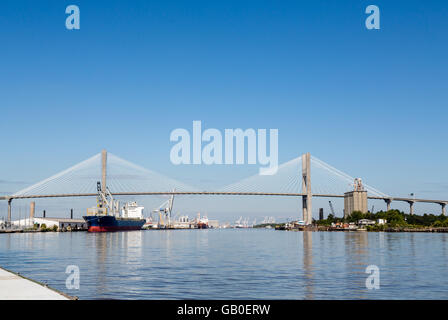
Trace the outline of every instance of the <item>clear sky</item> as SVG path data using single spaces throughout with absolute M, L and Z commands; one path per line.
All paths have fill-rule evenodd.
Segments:
M 258 165 L 236 166 L 173 166 L 170 161 L 170 132 L 177 128 L 191 129 L 193 120 L 201 120 L 204 128 L 274 128 L 279 130 L 279 162 L 285 162 L 307 151 L 352 176 L 358 176 L 383 192 L 397 196 L 415 193 L 417 197 L 448 199 L 447 141 L 448 89 L 448 5 L 446 1 L 242 1 L 44 1 L 2 0 L 0 4 L 0 139 L 0 193 L 10 193 L 43 179 L 99 152 L 103 147 L 122 158 L 188 183 L 225 185 L 258 172 Z M 376 4 L 381 10 L 381 30 L 366 30 L 365 7 Z M 81 30 L 67 30 L 65 8 L 71 4 L 79 5 L 81 15 Z

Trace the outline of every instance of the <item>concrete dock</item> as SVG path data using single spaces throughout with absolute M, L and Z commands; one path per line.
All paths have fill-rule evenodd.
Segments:
M 48 287 L 35 281 L 26 278 L 20 275 L 1 268 L 0 269 L 0 300 L 72 300 L 73 298 Z

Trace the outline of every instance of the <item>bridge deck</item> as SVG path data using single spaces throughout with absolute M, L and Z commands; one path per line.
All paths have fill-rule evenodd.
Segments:
M 127 192 L 111 193 L 115 196 L 127 196 L 150 195 L 229 195 L 233 196 L 237 195 L 244 196 L 294 196 L 304 196 L 307 194 L 301 193 L 280 193 L 258 192 L 228 192 L 190 191 L 185 192 L 179 191 L 173 192 Z M 19 199 L 49 198 L 72 197 L 90 197 L 97 196 L 97 193 L 80 193 L 76 194 L 58 194 L 38 195 L 4 196 L 0 197 L 0 200 Z M 388 197 L 368 196 L 368 199 L 377 200 L 386 200 L 395 201 L 414 202 L 433 203 L 440 204 L 448 204 L 448 200 L 440 200 L 394 197 Z M 343 198 L 345 195 L 329 194 L 312 194 L 313 197 L 322 197 Z

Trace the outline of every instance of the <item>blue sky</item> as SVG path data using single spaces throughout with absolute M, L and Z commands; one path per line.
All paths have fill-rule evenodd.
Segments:
M 191 184 L 207 180 L 217 185 L 224 185 L 256 173 L 259 166 L 174 166 L 169 162 L 170 132 L 178 127 L 191 130 L 192 120 L 201 120 L 204 128 L 275 128 L 279 130 L 279 162 L 285 162 L 307 151 L 352 176 L 358 176 L 383 192 L 398 196 L 413 192 L 418 196 L 429 198 L 448 198 L 447 144 L 448 52 L 448 5 L 443 1 L 41 1 L 7 1 L 0 2 L 0 94 L 1 122 L 0 192 L 13 192 L 47 177 L 97 153 L 103 148 L 123 158 Z M 381 30 L 367 30 L 364 25 L 366 6 L 376 4 L 381 9 Z M 65 6 L 77 4 L 81 12 L 81 30 L 65 29 Z

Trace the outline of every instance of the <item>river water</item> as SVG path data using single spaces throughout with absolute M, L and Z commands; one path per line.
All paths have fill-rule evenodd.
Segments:
M 212 229 L 208 230 L 155 230 L 108 233 L 88 233 L 84 232 L 0 234 L 0 266 L 45 283 L 68 294 L 84 299 L 448 299 L 448 234 L 442 233 L 294 232 L 262 229 Z M 71 289 L 66 287 L 67 269 L 71 265 L 77 266 L 79 270 L 79 289 Z M 378 289 L 367 289 L 365 280 L 372 274 L 365 272 L 369 264 L 379 267 L 374 279 L 367 282 L 380 285 Z

